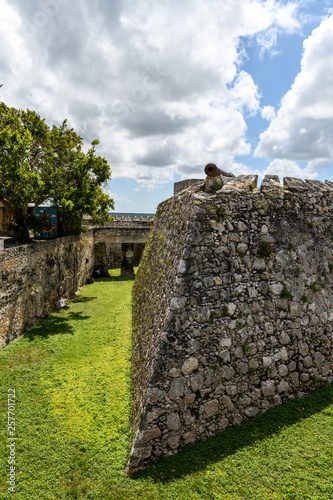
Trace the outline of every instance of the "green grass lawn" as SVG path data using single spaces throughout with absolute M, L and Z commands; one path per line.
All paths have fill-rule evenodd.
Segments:
M 13 498 L 18 500 L 67 499 L 193 499 L 236 500 L 269 499 L 318 500 L 333 499 L 333 388 L 324 388 L 305 397 L 259 416 L 208 441 L 184 448 L 177 456 L 160 460 L 155 466 L 133 479 L 126 478 L 124 471 L 127 459 L 130 404 L 131 302 L 132 279 L 117 277 L 117 271 L 108 279 L 96 280 L 94 284 L 83 287 L 68 309 L 53 314 L 0 352 L 0 388 L 1 404 L 0 437 L 0 500 L 9 499 L 14 495 L 7 490 L 8 459 L 7 398 L 9 388 L 16 388 L 16 492 Z

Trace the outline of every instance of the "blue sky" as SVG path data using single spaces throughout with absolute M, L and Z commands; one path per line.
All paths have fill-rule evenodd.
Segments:
M 159 202 L 173 195 L 173 183 L 185 178 L 204 178 L 203 168 L 209 161 L 237 175 L 255 173 L 262 178 L 266 173 L 316 179 L 333 180 L 333 1 L 219 0 L 166 0 L 162 3 L 155 0 L 0 0 L 1 17 L 0 43 L 1 99 L 9 106 L 34 109 L 50 124 L 58 125 L 66 118 L 88 145 L 95 137 L 100 139 L 99 154 L 106 157 L 112 169 L 112 179 L 107 189 L 115 199 L 115 209 L 119 212 L 154 212 Z

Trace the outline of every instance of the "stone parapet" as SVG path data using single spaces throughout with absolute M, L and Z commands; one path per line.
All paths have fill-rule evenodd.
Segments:
M 191 189 L 196 186 L 200 185 L 203 181 L 202 179 L 187 179 L 185 180 L 184 180 L 174 183 L 174 195 L 176 195 L 180 193 L 182 191 L 191 188 Z

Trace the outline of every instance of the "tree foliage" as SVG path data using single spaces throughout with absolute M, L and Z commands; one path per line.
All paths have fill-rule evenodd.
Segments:
M 110 168 L 105 158 L 96 155 L 95 147 L 100 143 L 97 139 L 93 141 L 87 153 L 83 153 L 83 140 L 73 129 L 69 129 L 65 120 L 59 128 L 54 126 L 52 130 L 52 141 L 56 166 L 52 175 L 52 188 L 51 193 L 53 204 L 59 210 L 63 223 L 63 229 L 65 233 L 80 232 L 83 214 L 91 215 L 96 222 L 102 222 L 109 219 L 109 211 L 114 207 L 113 200 L 103 192 L 101 187 L 111 176 Z
M 12 215 L 17 237 L 21 242 L 29 240 L 29 227 L 34 225 L 33 217 L 38 206 L 47 202 L 58 208 L 61 217 L 64 233 L 69 234 L 81 232 L 82 214 L 91 215 L 98 223 L 107 220 L 109 216 L 109 210 L 114 207 L 113 200 L 103 192 L 101 187 L 112 175 L 106 159 L 96 155 L 96 147 L 98 140 L 93 141 L 87 153 L 83 151 L 83 139 L 72 129 L 68 128 L 66 119 L 59 128 L 54 125 L 51 129 L 36 112 L 29 110 L 18 110 L 0 103 L 0 201 Z M 29 204 L 33 206 L 28 213 Z

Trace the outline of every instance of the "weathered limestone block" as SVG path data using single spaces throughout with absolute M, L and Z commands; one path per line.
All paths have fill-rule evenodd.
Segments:
M 216 194 L 218 195 L 224 193 L 228 193 L 247 192 L 256 188 L 258 180 L 258 176 L 254 175 L 242 175 L 232 178 L 222 178 L 222 176 L 219 177 L 221 184 L 221 189 L 218 190 Z
M 188 375 L 198 368 L 199 362 L 197 358 L 192 357 L 188 359 L 187 359 L 183 365 L 181 370 L 184 375 Z
M 191 432 L 186 432 L 183 437 L 184 443 L 185 444 L 193 444 L 196 440 L 196 435 L 195 431 L 189 431 Z
M 266 192 L 277 192 L 281 191 L 282 187 L 281 186 L 279 177 L 276 175 L 265 175 L 260 187 L 260 190 L 265 193 Z
M 171 381 L 171 384 L 170 389 L 168 394 L 170 399 L 175 399 L 184 395 L 185 387 L 185 379 L 183 378 L 176 378 Z
M 307 343 L 303 342 L 299 342 L 298 345 L 299 351 L 302 356 L 306 356 L 309 352 L 309 347 Z
M 145 431 L 139 432 L 137 438 L 137 442 L 140 443 L 145 443 L 153 439 L 155 439 L 161 437 L 161 432 L 159 428 L 157 426 L 156 428 Z
M 172 436 L 168 439 L 167 443 L 169 448 L 172 450 L 174 450 L 178 448 L 180 444 L 180 436 L 178 435 L 174 436 Z
M 178 414 L 176 413 L 172 413 L 167 416 L 167 429 L 172 431 L 177 430 L 179 430 L 181 426 L 180 418 Z
M 305 182 L 315 191 L 325 192 L 330 191 L 333 189 L 328 185 L 319 180 L 307 180 L 306 178 Z
M 261 390 L 263 395 L 266 396 L 273 396 L 275 393 L 275 385 L 274 381 L 268 380 L 270 381 L 262 381 L 261 386 Z
M 248 418 L 255 417 L 259 412 L 259 408 L 253 407 L 249 407 L 245 410 L 245 414 Z
M 278 368 L 278 372 L 281 377 L 284 377 L 288 375 L 288 370 L 287 366 L 283 365 L 280 365 Z
M 149 424 L 155 421 L 162 415 L 166 413 L 166 410 L 163 409 L 158 407 L 154 407 L 152 411 L 148 412 L 147 415 L 146 420 L 147 424 Z
M 179 309 L 183 309 L 185 306 L 187 301 L 186 297 L 174 297 L 171 302 L 170 307 L 170 309 L 179 310 Z
M 219 405 L 218 401 L 217 400 L 213 400 L 208 402 L 204 405 L 204 409 L 206 418 L 209 418 L 218 413 Z
M 221 398 L 221 402 L 222 406 L 226 407 L 229 410 L 234 410 L 234 404 L 232 402 L 231 398 L 228 396 L 222 396 Z
M 204 383 L 204 378 L 202 374 L 198 374 L 193 376 L 190 378 L 190 386 L 192 391 L 195 392 L 202 388 Z
M 287 187 L 290 191 L 303 192 L 309 191 L 310 187 L 310 186 L 306 184 L 303 180 L 299 178 L 289 177 L 285 177 L 283 180 L 283 185 Z
M 286 381 L 282 380 L 278 385 L 278 389 L 277 387 L 279 393 L 281 393 L 286 392 L 290 390 L 290 386 L 289 385 Z
M 252 184 L 253 188 L 257 187 L 258 180 L 258 176 L 256 175 L 241 175 L 236 177 L 229 180 L 228 181 L 225 185 L 224 189 L 228 189 L 228 188 L 233 186 L 238 187 L 246 187 Z
M 271 366 L 273 362 L 273 358 L 269 356 L 264 356 L 263 359 L 263 367 L 266 368 L 270 367 Z

